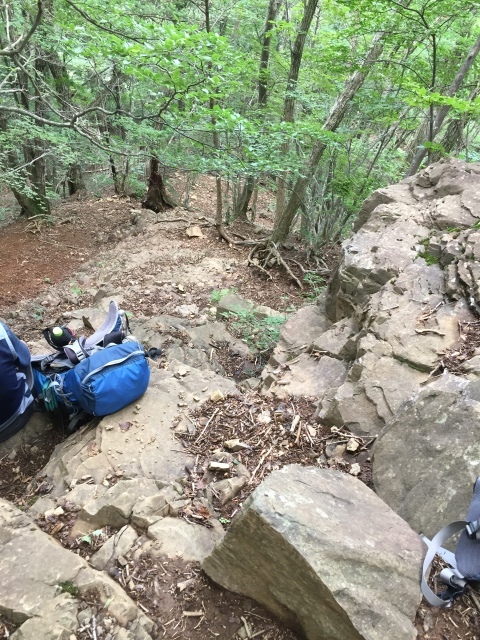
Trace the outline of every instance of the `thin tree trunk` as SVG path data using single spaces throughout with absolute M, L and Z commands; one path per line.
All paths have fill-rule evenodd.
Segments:
M 471 118 L 472 116 L 468 115 L 464 115 L 458 118 L 450 120 L 447 128 L 443 136 L 441 143 L 443 150 L 442 152 L 437 151 L 432 154 L 432 162 L 438 162 L 444 154 L 448 154 L 453 152 L 458 153 L 465 147 L 465 142 L 463 136 L 464 128 Z M 480 86 L 477 86 L 470 94 L 468 99 L 471 103 L 479 94 Z
M 217 229 L 220 230 L 223 228 L 223 203 L 222 182 L 220 173 L 218 171 L 215 176 L 216 190 L 216 209 L 215 224 Z M 212 115 L 211 120 L 213 131 L 212 136 L 214 149 L 220 150 L 220 141 L 218 132 L 216 129 L 216 119 Z M 207 33 L 210 33 L 211 29 L 210 20 L 210 7 L 209 0 L 204 0 L 205 26 Z M 214 99 L 210 97 L 209 105 L 212 112 L 215 105 Z M 209 63 L 209 68 L 211 68 L 211 63 Z
M 473 64 L 480 50 L 480 36 L 479 36 L 460 67 L 453 81 L 445 94 L 450 97 L 454 96 L 460 87 Z M 436 136 L 439 132 L 450 109 L 450 105 L 443 105 L 438 111 L 435 119 L 432 123 L 429 142 L 433 142 Z M 416 153 L 406 174 L 407 177 L 415 174 L 420 167 L 427 153 L 427 149 L 421 148 Z
M 298 177 L 294 186 L 289 200 L 282 215 L 276 221 L 271 237 L 271 241 L 277 244 L 283 242 L 287 237 L 296 213 L 305 196 L 310 181 L 315 173 L 317 166 L 328 144 L 323 140 L 316 140 L 306 164 L 302 171 L 302 175 Z M 363 62 L 347 81 L 343 91 L 334 104 L 322 128 L 325 131 L 332 132 L 336 130 L 341 123 L 351 101 L 364 82 L 373 64 L 382 52 L 383 46 L 383 32 L 379 32 L 374 36 L 369 50 Z
M 249 203 L 255 187 L 256 183 L 254 176 L 250 175 L 246 177 L 246 178 L 242 189 L 237 199 L 235 206 L 234 215 L 235 219 L 240 220 L 247 221 L 247 212 Z
M 308 0 L 301 23 L 299 27 L 294 45 L 291 51 L 291 60 L 284 103 L 283 122 L 294 122 L 294 113 L 296 98 L 295 94 L 297 86 L 306 38 L 309 30 L 318 4 L 318 0 Z M 277 180 L 276 210 L 275 225 L 280 219 L 285 207 L 286 193 L 287 171 L 282 171 Z M 289 140 L 286 140 L 281 147 L 281 157 L 286 157 L 289 150 Z
M 258 79 L 258 106 L 262 109 L 266 108 L 268 96 L 268 68 L 270 56 L 271 42 L 271 31 L 283 1 L 284 0 L 269 0 L 265 25 L 262 40 L 261 54 Z M 251 175 L 247 175 L 244 182 L 243 187 L 239 196 L 235 201 L 233 214 L 235 219 L 247 221 L 248 206 L 256 184 L 255 176 Z
M 258 103 L 261 108 L 265 107 L 267 103 L 267 95 L 268 68 L 270 55 L 271 31 L 273 24 L 277 17 L 283 0 L 270 0 L 268 8 L 264 31 L 262 39 L 262 44 L 258 84 Z

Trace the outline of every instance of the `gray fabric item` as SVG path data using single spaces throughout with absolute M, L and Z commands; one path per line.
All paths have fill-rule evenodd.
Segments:
M 422 592 L 426 600 L 432 605 L 438 607 L 447 607 L 451 602 L 443 600 L 436 595 L 428 585 L 425 576 L 437 552 L 444 542 L 456 533 L 465 527 L 467 521 L 455 521 L 442 529 L 435 535 L 430 544 L 423 564 L 421 586 Z
M 103 341 L 104 336 L 114 330 L 119 313 L 118 305 L 114 300 L 110 301 L 107 317 L 104 322 L 98 330 L 93 335 L 86 339 L 85 343 L 85 347 L 87 350 L 92 348 Z
M 473 580 L 480 580 L 480 540 L 470 540 L 467 536 L 466 531 L 463 531 L 459 538 L 455 552 L 458 570 L 466 579 Z M 476 522 L 480 517 L 480 478 L 476 479 L 473 496 L 466 518 L 467 522 Z
M 443 557 L 451 566 L 455 576 L 469 580 L 480 580 L 480 540 L 468 538 L 465 528 L 468 523 L 477 521 L 480 517 L 480 477 L 475 481 L 474 492 L 465 521 L 456 521 L 441 529 L 434 537 L 431 542 L 424 538 L 428 546 L 428 550 L 424 560 L 421 586 L 423 595 L 432 606 L 443 607 L 450 605 L 450 601 L 441 599 L 431 590 L 426 581 L 425 576 L 436 554 Z M 454 558 L 441 553 L 443 543 L 458 531 L 462 531 L 457 544 Z

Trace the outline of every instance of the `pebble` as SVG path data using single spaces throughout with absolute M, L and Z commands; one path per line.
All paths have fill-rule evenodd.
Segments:
M 224 397 L 223 393 L 219 390 L 218 389 L 214 391 L 213 391 L 211 395 L 210 396 L 210 400 L 213 402 L 218 402 L 224 399 Z
M 349 473 L 354 476 L 358 476 L 361 471 L 361 468 L 359 464 L 357 463 L 352 464 L 350 471 L 349 472 Z
M 357 451 L 360 445 L 359 444 L 357 440 L 351 437 L 346 446 L 346 450 L 352 452 L 353 452 Z

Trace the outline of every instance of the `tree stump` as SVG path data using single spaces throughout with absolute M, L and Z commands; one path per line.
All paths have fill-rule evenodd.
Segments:
M 164 211 L 168 208 L 173 208 L 177 205 L 168 195 L 166 192 L 162 176 L 159 172 L 159 162 L 157 157 L 153 156 L 150 161 L 150 172 L 147 193 L 145 199 L 142 203 L 142 207 L 153 211 L 157 213 Z

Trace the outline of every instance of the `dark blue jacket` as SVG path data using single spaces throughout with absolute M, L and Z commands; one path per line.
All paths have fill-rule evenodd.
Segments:
M 23 413 L 33 400 L 31 390 L 33 386 L 33 380 L 30 362 L 30 353 L 26 345 L 16 337 L 14 333 L 4 324 L 0 322 L 0 430 L 6 428 L 19 416 Z

